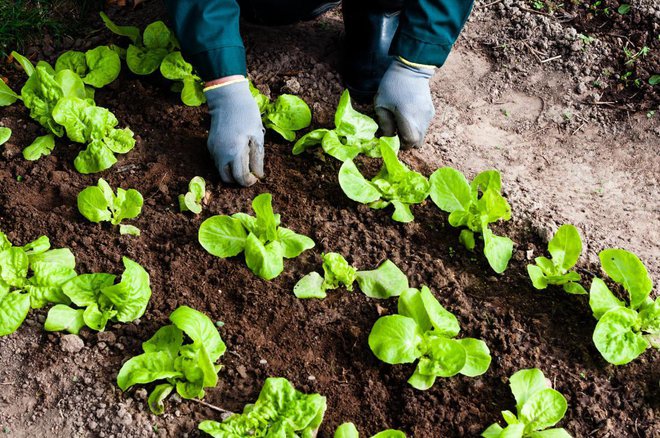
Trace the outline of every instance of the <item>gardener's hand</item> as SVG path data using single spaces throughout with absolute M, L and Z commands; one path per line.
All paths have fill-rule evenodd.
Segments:
M 375 98 L 375 111 L 380 126 L 385 136 L 393 136 L 398 132 L 403 148 L 417 147 L 422 146 L 426 132 L 435 113 L 430 91 L 429 81 L 436 69 L 431 66 L 413 66 L 396 59 L 387 70 L 381 82 Z
M 227 183 L 235 182 L 243 186 L 249 186 L 257 182 L 259 178 L 264 176 L 263 166 L 264 154 L 264 130 L 259 109 L 250 92 L 247 78 L 239 77 L 228 81 L 215 81 L 207 84 L 205 91 L 211 117 L 211 124 L 208 140 L 208 148 L 214 160 L 222 180 Z

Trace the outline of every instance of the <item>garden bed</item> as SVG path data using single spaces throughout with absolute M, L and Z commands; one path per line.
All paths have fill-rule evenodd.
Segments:
M 328 397 L 328 410 L 318 436 L 330 438 L 337 425 L 352 420 L 366 436 L 392 426 L 417 437 L 476 436 L 515 404 L 507 383 L 509 376 L 519 369 L 539 367 L 566 398 L 570 407 L 561 425 L 575 436 L 657 436 L 660 432 L 658 351 L 650 351 L 626 366 L 616 367 L 605 363 L 591 341 L 595 322 L 585 297 L 571 296 L 554 287 L 540 292 L 532 288 L 525 268 L 531 257 L 543 255 L 547 238 L 532 219 L 514 207 L 514 220 L 498 226 L 498 232 L 516 241 L 512 261 L 503 276 L 494 274 L 480 252 L 470 253 L 458 243 L 459 231 L 447 225 L 447 217 L 430 202 L 414 209 L 415 221 L 409 224 L 394 223 L 386 211 L 370 209 L 347 198 L 336 181 L 341 162 L 314 153 L 292 156 L 291 145 L 270 133 L 267 137 L 267 178 L 245 190 L 221 184 L 206 150 L 206 110 L 183 106 L 164 80 L 132 76 L 124 67 L 119 79 L 97 92 L 96 99 L 136 133 L 137 147 L 110 169 L 99 175 L 80 175 L 71 166 L 80 146 L 59 140 L 54 153 L 33 163 L 24 160 L 19 151 L 41 133 L 22 105 L 3 108 L 0 123 L 15 130 L 0 159 L 0 228 L 18 245 L 48 234 L 54 247 L 70 247 L 76 256 L 78 272 L 121 272 L 122 255 L 137 261 L 151 274 L 152 298 L 143 319 L 131 324 L 110 326 L 105 334 L 82 330 L 83 349 L 79 350 L 60 334 L 49 334 L 41 330 L 45 312 L 35 312 L 17 333 L 0 339 L 0 424 L 10 436 L 29 436 L 40 432 L 61 436 L 196 436 L 199 420 L 221 418 L 217 411 L 192 401 L 170 401 L 163 417 L 150 415 L 141 388 L 122 393 L 114 383 L 117 372 L 179 305 L 188 305 L 225 324 L 219 329 L 227 347 L 217 388 L 208 390 L 205 402 L 235 412 L 255 400 L 266 376 L 285 376 L 299 389 Z M 366 340 L 377 317 L 396 311 L 396 300 L 372 300 L 358 292 L 332 291 L 324 301 L 298 299 L 292 294 L 293 284 L 306 273 L 319 268 L 322 252 L 340 252 L 358 269 L 373 269 L 388 257 L 408 275 L 412 287 L 430 286 L 441 303 L 457 316 L 465 335 L 485 340 L 494 356 L 490 369 L 483 377 L 439 379 L 429 391 L 416 391 L 405 382 L 415 367 L 386 365 L 373 357 Z M 338 21 L 326 18 L 289 32 L 280 42 L 289 53 L 279 57 L 267 36 L 276 30 L 248 29 L 246 39 L 255 82 L 262 90 L 299 92 L 315 111 L 314 125 L 328 125 L 341 88 L 335 72 L 327 67 L 337 62 Z M 197 229 L 206 217 L 245 211 L 256 194 L 271 192 L 275 211 L 282 214 L 283 225 L 313 238 L 317 248 L 285 263 L 285 272 L 273 281 L 263 281 L 250 272 L 241 258 L 219 259 L 207 253 L 197 242 Z M 76 210 L 76 195 L 101 176 L 113 187 L 135 188 L 145 196 L 144 212 L 134 222 L 142 231 L 141 237 L 121 236 L 109 225 L 89 224 Z M 196 174 L 205 178 L 210 196 L 200 217 L 179 213 L 177 197 Z M 437 147 L 431 152 L 404 152 L 401 159 L 427 176 L 446 159 Z M 163 11 L 144 8 L 131 17 L 114 15 L 117 21 L 151 22 Z M 585 257 L 578 268 L 588 281 L 600 269 Z M 312 31 L 327 34 L 299 45 L 286 45 Z M 23 73 L 12 69 L 7 75 L 14 89 L 25 79 Z M 112 37 L 105 31 L 87 43 L 90 48 Z M 505 193 L 510 194 L 512 182 L 503 166 Z

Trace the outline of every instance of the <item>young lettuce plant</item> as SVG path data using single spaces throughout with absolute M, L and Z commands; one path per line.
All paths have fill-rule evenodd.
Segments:
M 582 251 L 582 242 L 578 230 L 573 225 L 567 224 L 563 224 L 557 231 L 551 240 L 548 244 L 548 252 L 552 255 L 552 260 L 545 257 L 539 257 L 535 258 L 535 264 L 528 264 L 527 270 L 534 287 L 540 290 L 544 289 L 549 285 L 561 285 L 565 292 L 572 294 L 587 294 L 586 290 L 578 283 L 582 277 L 576 271 L 570 271 L 576 264 L 579 257 Z
M 77 200 L 78 210 L 83 216 L 92 222 L 97 223 L 105 221 L 109 222 L 113 225 L 119 225 L 120 234 L 140 235 L 140 230 L 133 225 L 121 224 L 124 219 L 132 219 L 137 217 L 141 213 L 143 202 L 143 197 L 139 192 L 133 189 L 124 190 L 118 187 L 116 196 L 112 189 L 104 179 L 99 178 L 97 186 L 89 186 L 79 193 Z
M 314 247 L 314 241 L 306 236 L 298 234 L 286 228 L 280 226 L 280 215 L 273 212 L 272 205 L 272 195 L 265 193 L 257 196 L 251 203 L 256 216 L 251 216 L 244 213 L 237 213 L 231 216 L 222 215 L 214 216 L 206 220 L 201 224 L 198 235 L 198 240 L 204 249 L 215 256 L 222 258 L 232 257 L 244 252 L 247 266 L 258 276 L 269 281 L 278 276 L 283 270 L 283 260 L 297 257 L 306 250 Z
M 117 384 L 124 391 L 137 384 L 146 384 L 156 381 L 166 381 L 155 386 L 148 399 L 149 409 L 158 416 L 164 412 L 164 401 L 174 389 L 184 399 L 203 398 L 205 394 L 204 388 L 216 387 L 218 380 L 217 374 L 222 366 L 215 363 L 225 353 L 226 347 L 213 323 L 206 315 L 186 306 L 181 306 L 171 313 L 169 318 L 172 324 L 160 328 L 152 338 L 142 344 L 143 353 L 130 359 L 122 366 L 117 377 Z
M 269 98 L 261 93 L 251 82 L 250 85 L 250 90 L 259 108 L 264 126 L 275 131 L 288 141 L 295 141 L 296 131 L 309 127 L 312 118 L 311 111 L 305 101 L 298 97 L 290 94 L 285 94 L 278 96 L 275 102 L 270 102 Z
M 201 213 L 202 209 L 202 205 L 201 202 L 205 195 L 206 189 L 205 181 L 202 177 L 196 176 L 188 183 L 188 193 L 178 195 L 179 207 L 181 212 L 190 211 L 197 215 Z
M 44 327 L 46 331 L 66 331 L 76 335 L 84 325 L 95 331 L 103 331 L 109 321 L 126 323 L 134 321 L 143 315 L 150 299 L 151 293 L 149 275 L 143 267 L 127 257 L 123 257 L 124 272 L 120 283 L 114 284 L 116 277 L 110 274 L 100 273 L 78 275 L 62 285 L 62 292 L 71 304 L 57 304 L 50 309 Z
M 294 294 L 300 299 L 313 298 L 323 299 L 327 296 L 326 291 L 338 288 L 342 283 L 349 291 L 353 291 L 353 283 L 357 280 L 359 286 L 363 293 L 372 298 L 388 298 L 394 296 L 398 296 L 409 287 L 408 280 L 405 274 L 391 261 L 387 260 L 376 269 L 371 271 L 358 271 L 353 267 L 338 253 L 323 254 L 323 263 L 324 277 L 316 272 L 311 272 L 298 281 L 294 288 Z
M 360 153 L 370 157 L 381 157 L 381 144 L 386 141 L 397 153 L 400 147 L 398 137 L 390 137 L 374 138 L 379 126 L 372 118 L 353 109 L 351 103 L 349 91 L 345 90 L 342 94 L 334 117 L 335 129 L 317 129 L 306 134 L 295 143 L 292 153 L 297 156 L 310 148 L 320 144 L 325 153 L 341 161 L 352 160 Z
M 22 65 L 29 77 L 21 91 L 21 97 L 25 105 L 30 111 L 30 116 L 55 136 L 62 137 L 65 133 L 74 142 L 88 144 L 87 148 L 79 153 L 74 162 L 76 169 L 82 173 L 92 173 L 108 169 L 117 161 L 114 153 L 125 154 L 136 145 L 131 129 L 115 129 L 118 122 L 115 116 L 107 109 L 95 106 L 93 99 L 93 89 L 85 86 L 83 79 L 70 69 L 55 70 L 48 63 L 41 61 L 35 66 L 22 56 Z M 26 159 L 35 160 L 50 153 L 54 146 L 54 138 L 50 135 L 37 138 L 23 153 Z
M 88 100 L 77 98 L 64 98 L 59 100 L 53 109 L 52 114 L 55 121 L 65 128 L 68 138 L 76 142 L 88 144 L 87 148 L 79 153 L 74 162 L 75 168 L 81 173 L 86 174 L 99 172 L 108 169 L 117 162 L 114 153 L 125 154 L 134 148 L 135 142 L 132 131 L 128 128 L 120 129 L 114 127 L 119 123 L 115 116 L 107 109 L 95 106 Z
M 160 73 L 167 79 L 176 81 L 172 87 L 172 91 L 180 91 L 180 96 L 181 100 L 185 105 L 193 107 L 199 106 L 207 101 L 203 91 L 203 83 L 200 77 L 194 73 L 192 65 L 184 60 L 180 51 L 174 51 L 167 55 L 160 64 Z
M 0 127 L 0 145 L 1 145 L 7 142 L 10 138 L 12 134 L 12 130 L 10 128 L 4 127 Z
M 334 438 L 359 438 L 359 433 L 356 427 L 353 423 L 348 422 L 344 423 L 337 428 L 334 434 Z M 390 429 L 379 432 L 370 438 L 406 438 L 406 434 L 398 430 Z
M 232 414 L 222 422 L 207 420 L 199 423 L 199 429 L 215 438 L 258 437 L 311 438 L 316 436 L 319 427 L 323 419 L 327 405 L 326 398 L 318 394 L 305 394 L 295 389 L 293 385 L 285 378 L 270 377 L 266 379 L 258 398 L 255 403 L 246 405 L 242 414 Z
M 521 370 L 513 374 L 510 379 L 510 386 L 516 401 L 516 409 L 517 415 L 508 410 L 501 412 L 507 425 L 504 429 L 497 422 L 488 427 L 481 436 L 485 438 L 571 438 L 570 434 L 563 428 L 551 428 L 563 418 L 567 410 L 567 402 L 562 394 L 551 388 L 548 381 L 539 369 L 534 368 Z
M 101 88 L 111 83 L 118 77 L 121 69 L 121 61 L 119 55 L 109 47 L 105 46 L 99 46 L 86 52 L 74 51 L 69 51 L 65 52 L 59 56 L 55 64 L 55 71 L 57 72 L 68 69 L 77 74 L 85 84 L 90 85 L 96 88 Z
M 16 331 L 23 323 L 29 312 L 30 308 L 36 309 L 41 308 L 50 303 L 69 303 L 68 298 L 63 293 L 63 285 L 76 275 L 75 268 L 75 257 L 68 248 L 50 250 L 50 241 L 45 235 L 23 246 L 13 246 L 4 233 L 0 232 L 0 336 L 8 335 Z
M 311 272 L 299 280 L 294 287 L 293 291 L 296 297 L 303 299 L 314 298 L 322 299 L 327 296 L 326 291 L 336 289 L 342 284 L 351 292 L 353 289 L 353 284 L 356 278 L 357 270 L 349 264 L 341 254 L 331 252 L 322 255 L 323 262 L 322 267 L 325 275 L 323 276 L 316 272 Z
M 622 249 L 607 249 L 600 252 L 599 256 L 603 270 L 615 282 L 621 285 L 628 294 L 628 303 L 617 298 L 602 279 L 594 278 L 591 285 L 589 303 L 595 318 L 598 320 L 593 335 L 593 342 L 605 360 L 614 365 L 624 365 L 635 359 L 650 347 L 660 349 L 660 302 L 657 297 L 654 301 L 650 296 L 653 284 L 645 266 L 636 255 Z
M 470 338 L 455 339 L 461 329 L 456 317 L 442 306 L 427 287 L 423 286 L 421 291 L 413 288 L 406 290 L 398 299 L 398 314 L 381 317 L 375 323 L 369 336 L 368 342 L 372 351 L 378 359 L 389 364 L 413 363 L 419 359 L 415 371 L 408 381 L 410 385 L 419 390 L 427 390 L 433 385 L 437 377 L 451 377 L 459 373 L 471 377 L 479 376 L 488 370 L 491 360 L 490 351 L 485 343 L 481 340 Z
M 374 209 L 381 209 L 393 204 L 394 210 L 392 217 L 395 221 L 406 223 L 413 221 L 414 217 L 410 209 L 410 205 L 421 204 L 428 196 L 430 187 L 428 179 L 422 175 L 407 168 L 403 163 L 398 160 L 396 150 L 387 142 L 380 142 L 380 149 L 384 164 L 378 174 L 370 181 L 364 178 L 352 160 L 346 160 L 340 168 L 339 177 L 339 182 L 342 189 L 349 198 L 357 202 L 365 204 Z
M 179 44 L 173 32 L 161 21 L 157 21 L 148 25 L 142 34 L 136 26 L 119 26 L 112 22 L 106 14 L 101 13 L 101 17 L 108 29 L 112 32 L 120 36 L 128 37 L 132 42 L 126 50 L 124 56 L 130 71 L 139 75 L 148 75 L 159 69 L 165 79 L 176 81 L 172 87 L 173 91 L 180 92 L 181 99 L 184 104 L 190 106 L 198 106 L 207 101 L 203 92 L 203 86 L 201 78 L 193 72 L 193 66 L 184 60 L 179 50 Z M 118 50 L 123 53 L 123 49 Z
M 469 250 L 475 250 L 475 233 L 481 233 L 484 243 L 484 253 L 492 269 L 497 273 L 504 272 L 512 255 L 513 243 L 509 238 L 496 235 L 489 229 L 488 225 L 501 219 L 508 221 L 511 217 L 511 209 L 507 201 L 501 194 L 501 177 L 499 172 L 495 170 L 486 171 L 477 175 L 470 184 L 462 173 L 450 167 L 437 169 L 430 177 L 431 186 L 430 195 L 434 203 L 442 210 L 449 213 L 449 223 L 454 227 L 468 227 L 460 232 L 459 241 Z

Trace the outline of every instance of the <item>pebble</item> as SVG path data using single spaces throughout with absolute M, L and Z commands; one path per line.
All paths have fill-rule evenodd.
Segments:
M 62 351 L 70 353 L 76 353 L 84 348 L 84 343 L 82 339 L 78 336 L 74 334 L 68 334 L 61 337 L 60 343 Z
M 112 332 L 99 332 L 97 335 L 97 340 L 100 342 L 104 342 L 108 345 L 113 345 L 116 341 L 116 335 Z

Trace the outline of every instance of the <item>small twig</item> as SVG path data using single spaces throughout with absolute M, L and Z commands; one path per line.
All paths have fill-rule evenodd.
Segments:
M 12 385 L 15 383 L 11 382 L 0 382 L 0 385 Z
M 193 401 L 204 406 L 216 411 L 222 414 L 233 414 L 233 412 L 224 409 L 219 407 L 197 399 L 190 399 Z
M 530 46 L 526 43 L 524 41 L 523 45 L 536 57 L 539 62 L 542 62 L 542 59 L 538 56 L 537 51 Z
M 503 1 L 504 0 L 497 0 L 493 1 L 484 5 L 479 5 L 478 7 L 479 9 L 483 8 L 487 8 L 494 5 L 499 3 Z
M 582 129 L 582 127 L 588 122 L 583 122 L 578 128 L 573 131 L 571 135 L 575 135 L 576 133 Z
M 563 56 L 560 55 L 557 55 L 546 59 L 539 62 L 544 63 L 559 59 Z

